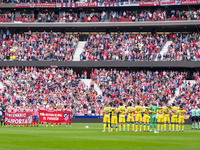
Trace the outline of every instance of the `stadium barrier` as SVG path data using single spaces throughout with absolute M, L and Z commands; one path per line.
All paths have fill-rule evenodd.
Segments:
M 38 67 L 61 67 L 88 68 L 92 68 L 96 67 L 96 68 L 100 67 L 109 68 L 113 67 L 122 68 L 126 67 L 135 68 L 179 68 L 200 68 L 200 61 L 66 61 L 68 62 L 64 61 L 1 61 L 0 63 L 0 67 L 12 67 L 16 66 L 21 67 L 19 66 L 29 67 L 33 67 L 31 66 Z

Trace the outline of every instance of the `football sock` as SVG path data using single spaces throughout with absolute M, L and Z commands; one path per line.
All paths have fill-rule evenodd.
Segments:
M 116 127 L 116 131 L 118 131 L 118 127 Z
M 192 128 L 194 128 L 194 123 L 192 123 Z
M 163 124 L 161 124 L 161 130 L 163 130 Z
M 110 123 L 108 123 L 108 130 L 110 130 Z
M 200 127 L 200 122 L 199 124 L 199 129 Z
M 1 127 L 3 123 L 1 120 Z
M 134 130 L 134 122 L 132 125 L 132 130 Z
M 195 124 L 195 128 L 198 128 L 198 124 L 196 122 Z
M 171 124 L 169 124 L 169 130 L 171 130 Z
M 160 126 L 158 123 L 157 128 L 158 131 L 160 127 Z
M 176 124 L 176 130 L 178 130 L 178 124 Z
M 113 131 L 113 126 L 111 126 L 111 131 Z
M 182 130 L 184 130 L 184 125 L 182 125 Z
M 149 124 L 147 124 L 147 125 L 147 129 L 149 132 L 150 128 Z
M 154 124 L 150 123 L 150 129 L 152 130 L 153 125 Z
M 176 129 L 174 128 L 174 124 L 172 124 L 172 130 Z
M 181 125 L 179 125 L 179 130 L 181 130 Z
M 129 128 L 130 124 L 128 122 L 127 127 L 128 132 L 129 130 Z
M 104 124 L 103 128 L 104 126 L 104 131 L 106 128 L 106 124 Z
M 154 123 L 154 130 L 156 130 L 156 123 Z
M 164 125 L 164 130 L 166 130 L 166 122 Z
M 119 125 L 119 129 L 121 132 L 121 125 Z
M 142 124 L 140 124 L 140 132 L 142 129 Z
M 136 122 L 136 131 L 138 128 L 138 124 Z
M 123 130 L 125 130 L 125 124 L 123 124 Z
M 146 129 L 146 124 L 143 124 L 144 132 Z

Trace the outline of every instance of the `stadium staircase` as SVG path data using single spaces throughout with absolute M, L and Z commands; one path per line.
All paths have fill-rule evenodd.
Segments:
M 85 44 L 86 44 L 86 41 L 79 41 L 76 49 L 73 57 L 73 61 L 80 61 L 80 54 L 85 50 L 83 49 Z
M 87 87 L 89 88 L 91 84 L 92 79 L 81 79 L 81 80 L 86 86 Z M 94 89 L 97 93 L 97 94 L 102 96 L 102 92 L 99 86 L 94 82 Z
M 163 56 L 162 58 L 163 54 L 165 54 L 168 50 L 168 46 L 171 45 L 172 41 L 167 41 L 160 52 L 161 56 L 161 60 L 163 60 Z M 156 61 L 158 61 L 158 54 L 155 60 Z
M 182 85 L 178 87 L 179 88 L 176 88 L 174 96 L 172 97 L 171 98 L 169 102 L 169 104 L 172 104 L 175 100 L 175 98 L 179 96 L 180 92 L 179 90 L 181 86 L 181 90 L 182 89 Z M 194 80 L 184 80 L 186 86 L 188 83 L 189 81 L 192 87 L 196 82 L 195 80 Z

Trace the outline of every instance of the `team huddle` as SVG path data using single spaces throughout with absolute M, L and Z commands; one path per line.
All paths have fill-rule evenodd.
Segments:
M 131 126 L 133 132 L 142 131 L 142 124 L 143 126 L 143 132 L 147 131 L 148 132 L 153 130 L 154 127 L 154 132 L 164 131 L 164 133 L 167 129 L 167 123 L 168 125 L 169 133 L 172 129 L 172 131 L 184 131 L 184 120 L 186 113 L 185 109 L 184 111 L 182 104 L 180 107 L 175 106 L 175 104 L 170 105 L 166 105 L 162 107 L 161 105 L 157 106 L 156 104 L 149 107 L 146 103 L 145 106 L 141 106 L 139 101 L 136 105 L 135 108 L 130 102 L 127 107 L 124 106 L 122 102 L 120 102 L 118 109 L 115 104 L 111 107 L 110 108 L 108 104 L 105 105 L 103 112 L 103 116 L 104 128 L 103 132 L 105 132 L 106 126 L 108 126 L 108 132 L 113 131 L 114 124 L 117 132 L 119 126 L 119 131 L 121 131 L 123 125 L 123 131 L 126 131 L 126 127 L 125 123 L 127 123 L 127 132 L 131 131 L 130 130 L 130 125 L 132 125 L 132 128 Z M 139 131 L 138 129 L 139 126 Z

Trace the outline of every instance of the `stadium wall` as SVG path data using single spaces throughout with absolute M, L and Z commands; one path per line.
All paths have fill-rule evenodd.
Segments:
M 15 66 L 20 67 L 29 67 L 33 66 L 38 67 L 61 67 L 84 68 L 110 68 L 114 67 L 121 68 L 126 68 L 124 67 L 131 68 L 200 68 L 200 61 L 148 61 L 123 61 L 67 61 L 69 62 L 61 61 L 63 62 L 59 61 L 1 61 L 0 63 L 0 67 L 11 67 Z

